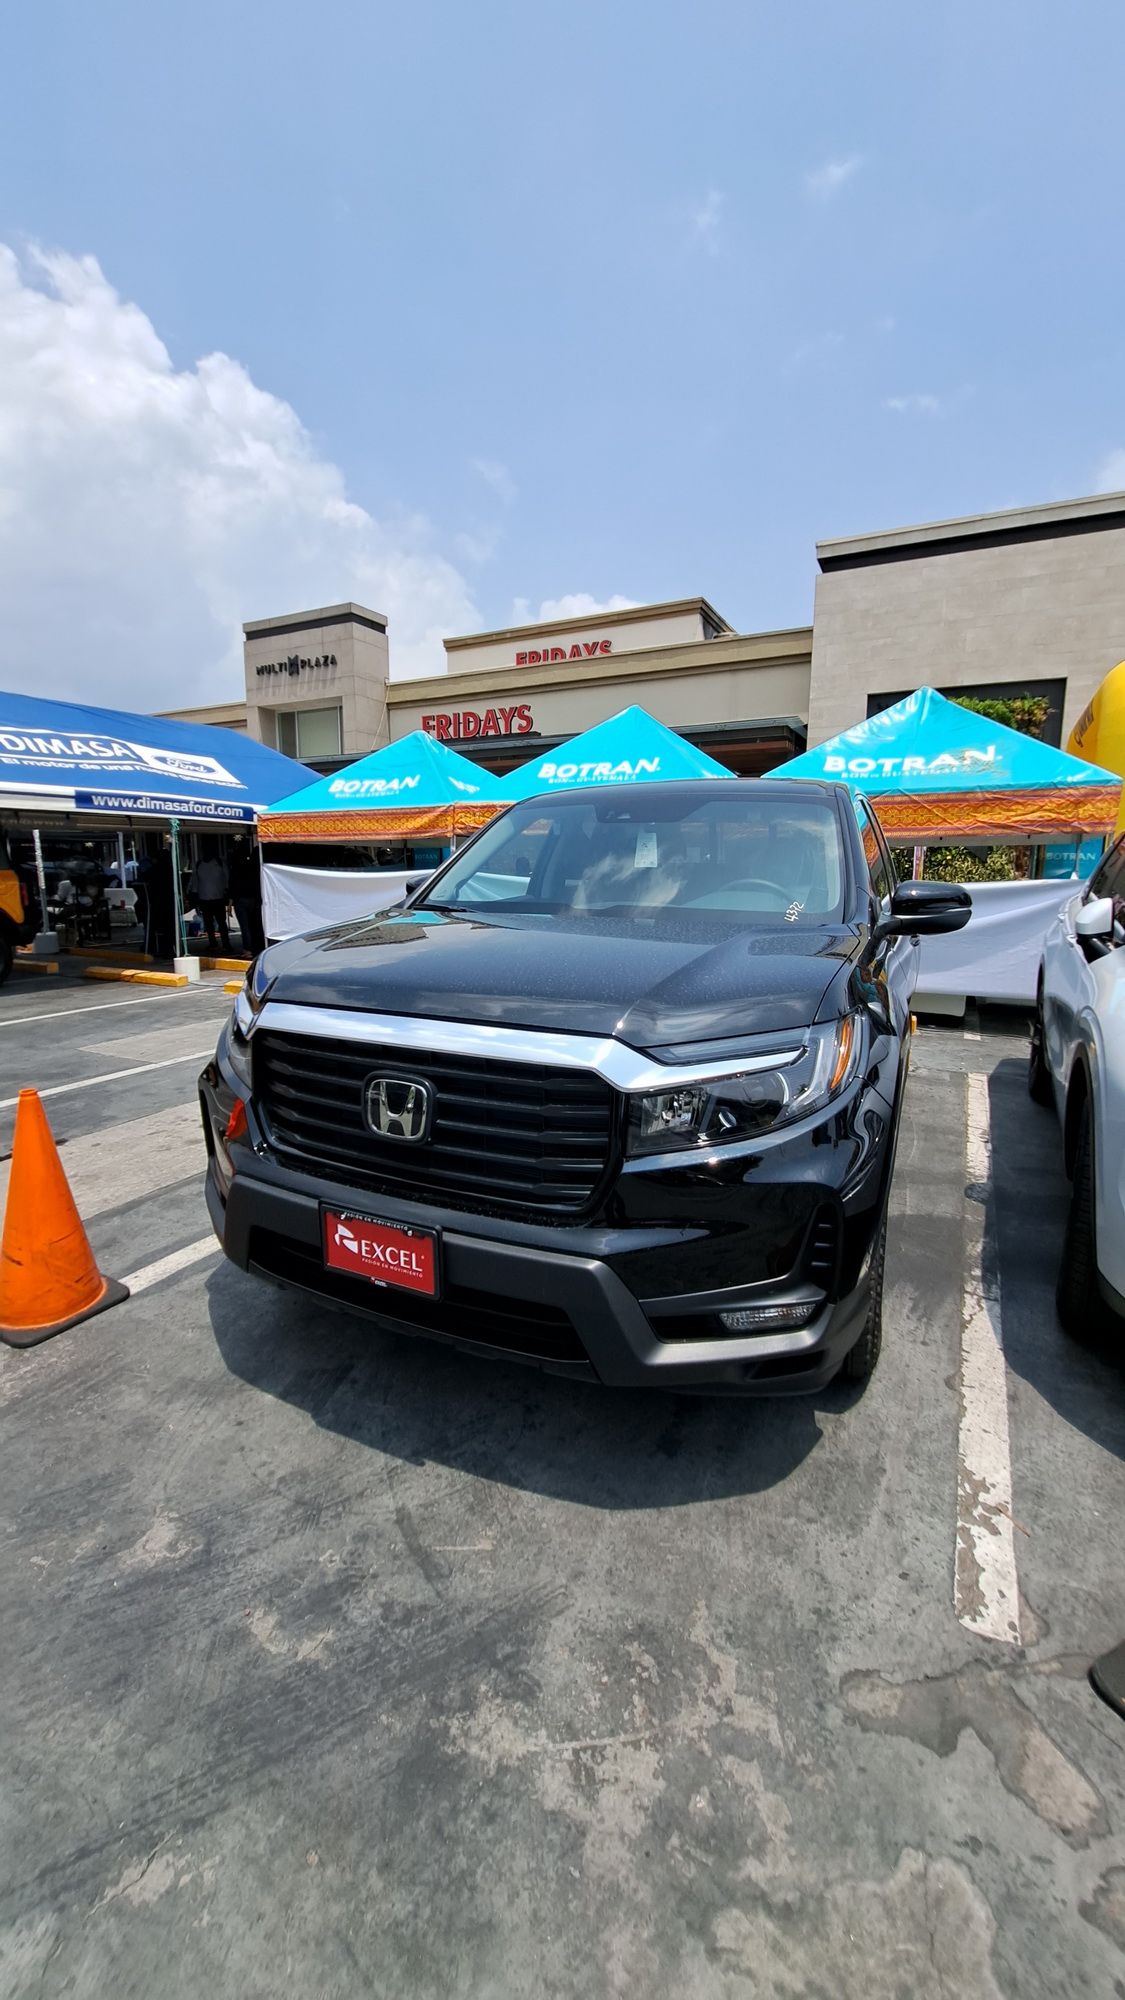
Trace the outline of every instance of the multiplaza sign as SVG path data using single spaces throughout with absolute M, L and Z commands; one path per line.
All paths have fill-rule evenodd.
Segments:
M 508 707 L 489 707 L 484 712 L 468 711 L 422 715 L 421 724 L 425 732 L 443 741 L 460 740 L 481 737 L 523 735 L 534 731 L 534 722 L 530 706 L 526 704 Z
M 297 676 L 302 671 L 337 667 L 337 656 L 327 655 L 310 658 L 293 655 L 282 661 L 258 664 L 255 669 L 256 677 L 275 675 Z

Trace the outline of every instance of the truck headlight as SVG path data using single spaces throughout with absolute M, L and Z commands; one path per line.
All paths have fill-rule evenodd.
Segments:
M 249 1093 L 252 1085 L 250 1037 L 257 1018 L 268 996 L 273 981 L 262 976 L 260 955 L 250 964 L 244 984 L 235 1000 L 227 1032 L 227 1052 L 230 1065 Z
M 251 1046 L 240 1028 L 236 1009 L 226 1027 L 225 1036 L 220 1039 L 219 1056 L 225 1055 L 230 1069 L 249 1097 L 252 1091 Z M 222 1045 L 225 1038 L 225 1051 Z
M 858 1067 L 862 1040 L 860 1017 L 853 1014 L 831 1023 L 801 1031 L 801 1048 L 780 1054 L 775 1064 L 632 1097 L 629 1101 L 627 1151 L 630 1156 L 707 1148 L 749 1139 L 784 1122 L 790 1122 L 822 1110 L 849 1085 Z

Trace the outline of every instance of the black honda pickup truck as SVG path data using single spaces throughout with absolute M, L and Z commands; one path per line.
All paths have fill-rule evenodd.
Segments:
M 260 1278 L 366 1315 L 378 1325 L 607 1384 L 749 1394 L 816 1390 L 836 1373 L 862 1380 L 878 1359 L 887 1202 L 907 1070 L 918 935 L 960 928 L 971 912 L 965 890 L 934 882 L 897 883 L 887 843 L 871 810 L 842 786 L 780 779 L 586 787 L 515 804 L 394 909 L 269 947 L 254 963 L 200 1084 L 212 1220 L 229 1259 Z

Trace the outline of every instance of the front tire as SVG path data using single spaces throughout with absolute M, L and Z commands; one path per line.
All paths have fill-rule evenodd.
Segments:
M 1074 1338 L 1083 1339 L 1093 1336 L 1105 1321 L 1105 1311 L 1098 1284 L 1095 1225 L 1093 1135 L 1089 1102 L 1082 1109 L 1075 1150 L 1071 1200 L 1056 1291 L 1057 1314 L 1065 1330 Z
M 1042 1010 L 1040 1003 L 1031 1034 L 1027 1079 L 1028 1094 L 1035 1103 L 1050 1108 L 1053 1104 L 1053 1091 L 1051 1078 L 1044 1054 Z
M 874 1371 L 881 1351 L 882 1337 L 882 1316 L 887 1220 L 884 1212 L 871 1262 L 869 1307 L 861 1334 L 846 1356 L 839 1372 L 841 1381 L 855 1383 L 866 1382 Z
M 0 931 L 0 985 L 3 985 L 11 974 L 13 961 L 13 953 L 11 941 L 4 933 Z

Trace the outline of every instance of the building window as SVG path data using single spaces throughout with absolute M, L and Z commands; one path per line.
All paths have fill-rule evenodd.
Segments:
M 329 759 L 341 756 L 341 709 L 337 706 L 296 711 L 279 711 L 276 717 L 278 749 L 284 754 L 300 761 Z

